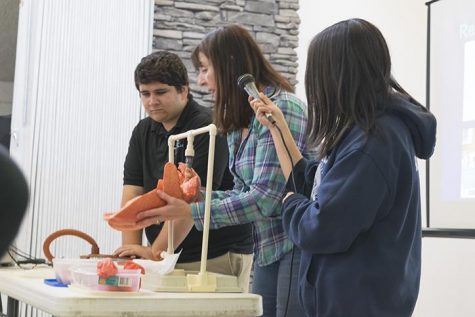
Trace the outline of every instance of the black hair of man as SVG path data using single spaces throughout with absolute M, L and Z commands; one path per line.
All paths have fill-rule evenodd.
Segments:
M 136 67 L 134 75 L 136 88 L 139 89 L 139 84 L 149 84 L 155 82 L 159 82 L 170 86 L 174 86 L 179 92 L 182 91 L 183 86 L 189 86 L 189 80 L 187 70 L 179 56 L 173 53 L 165 51 L 156 51 L 142 58 L 140 63 Z

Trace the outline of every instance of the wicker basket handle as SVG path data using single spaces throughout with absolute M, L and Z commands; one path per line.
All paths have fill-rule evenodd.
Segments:
M 99 254 L 99 248 L 96 242 L 92 237 L 85 233 L 74 229 L 64 229 L 51 233 L 45 240 L 43 244 L 43 251 L 45 256 L 50 263 L 54 257 L 50 251 L 50 244 L 57 238 L 61 236 L 68 235 L 76 236 L 85 240 L 91 244 L 91 254 Z

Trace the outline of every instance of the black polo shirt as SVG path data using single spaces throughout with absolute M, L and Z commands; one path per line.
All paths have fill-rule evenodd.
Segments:
M 168 160 L 168 136 L 209 125 L 213 121 L 210 109 L 198 105 L 189 94 L 189 100 L 178 120 L 176 126 L 167 132 L 162 124 L 155 121 L 148 117 L 140 121 L 134 129 L 130 140 L 129 147 L 124 166 L 124 185 L 134 185 L 144 187 L 145 193 L 156 187 L 158 179 L 162 178 L 164 165 Z M 231 226 L 209 231 L 208 258 L 213 258 L 221 255 L 229 251 L 249 254 L 253 252 L 252 224 Z M 213 189 L 227 190 L 233 188 L 233 178 L 228 169 L 228 147 L 225 137 L 219 136 L 216 138 L 213 183 Z M 201 178 L 202 186 L 206 186 L 206 175 L 208 156 L 209 134 L 201 134 L 194 137 L 194 144 L 195 156 L 193 162 L 193 168 Z M 194 227 L 177 249 L 183 249 L 178 262 L 188 262 L 199 261 L 201 257 L 202 232 Z M 175 162 L 185 162 L 184 154 L 187 143 L 186 138 L 175 143 Z M 151 245 L 164 225 L 151 225 L 145 229 L 148 241 Z

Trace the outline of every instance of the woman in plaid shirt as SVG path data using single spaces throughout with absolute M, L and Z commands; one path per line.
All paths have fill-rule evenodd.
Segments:
M 306 153 L 306 139 L 307 109 L 305 103 L 292 94 L 293 88 L 288 81 L 271 66 L 248 31 L 237 25 L 228 25 L 219 28 L 207 35 L 194 51 L 192 58 L 194 64 L 199 70 L 198 83 L 207 87 L 215 98 L 214 115 L 215 124 L 221 132 L 226 134 L 229 147 L 229 166 L 234 178 L 234 189 L 226 191 L 214 191 L 212 195 L 210 228 L 217 228 L 251 222 L 254 230 L 255 256 L 253 291 L 263 297 L 264 316 L 284 316 L 287 309 L 287 316 L 302 316 L 303 312 L 298 303 L 296 288 L 300 254 L 298 249 L 293 250 L 293 245 L 283 229 L 281 215 L 281 205 L 286 183 L 269 129 L 258 122 L 249 103 L 247 94 L 237 86 L 237 78 L 243 74 L 249 73 L 254 75 L 258 89 L 266 94 L 283 112 L 300 152 Z M 160 221 L 176 219 L 203 230 L 204 202 L 188 204 L 159 192 L 159 196 L 168 202 L 167 206 L 141 213 L 138 218 L 140 224 L 147 225 Z

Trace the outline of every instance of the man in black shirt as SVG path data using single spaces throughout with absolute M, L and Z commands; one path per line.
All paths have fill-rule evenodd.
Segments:
M 156 188 L 157 180 L 163 177 L 163 168 L 168 159 L 168 136 L 209 125 L 212 121 L 211 111 L 197 104 L 189 92 L 189 83 L 186 68 L 178 56 L 169 52 L 159 51 L 151 54 L 143 58 L 135 70 L 135 83 L 140 95 L 140 98 L 148 117 L 139 121 L 132 134 L 124 166 L 124 184 L 122 198 L 122 205 L 137 196 Z M 246 224 L 209 231 L 209 237 L 207 271 L 236 275 L 243 290 L 247 292 L 252 261 L 253 242 L 251 225 Z M 115 251 L 115 255 L 124 256 L 133 255 L 149 259 L 159 259 L 158 253 L 152 252 L 151 243 L 155 249 L 166 250 L 167 242 L 167 227 L 157 223 L 144 229 L 149 245 L 142 246 L 142 230 L 134 231 L 124 231 L 122 235 L 122 246 Z M 175 245 L 179 243 L 177 250 L 183 249 L 176 268 L 199 271 L 200 267 L 202 233 L 193 227 L 186 237 L 175 237 Z M 233 184 L 232 176 L 228 169 L 228 148 L 225 138 L 219 136 L 216 140 L 213 182 L 213 189 L 232 189 Z M 192 167 L 201 178 L 202 186 L 206 186 L 206 179 L 209 138 L 208 133 L 195 136 L 193 144 L 195 152 Z M 186 146 L 186 140 L 180 140 L 175 147 L 175 162 L 184 162 L 184 153 Z M 173 226 L 182 226 L 180 222 L 175 221 Z

